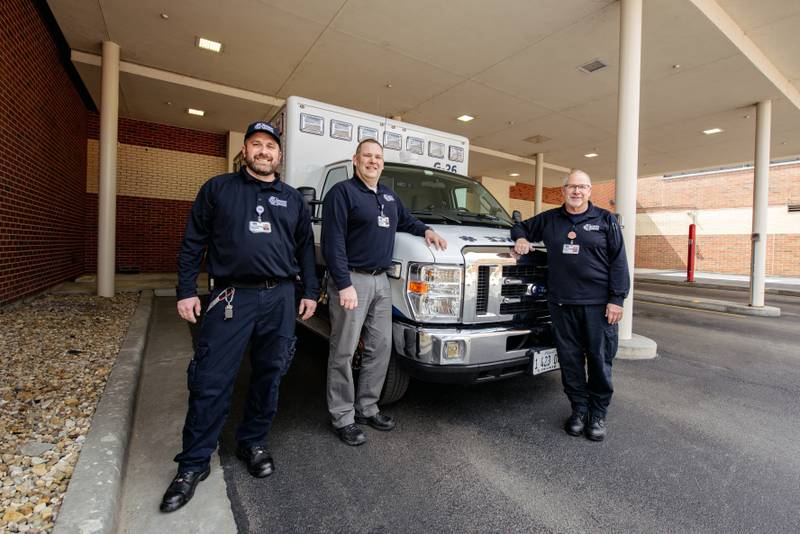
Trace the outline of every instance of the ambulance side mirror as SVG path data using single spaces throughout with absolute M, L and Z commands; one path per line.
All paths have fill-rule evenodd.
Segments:
M 297 187 L 304 200 L 305 206 L 311 218 L 312 222 L 319 222 L 322 220 L 316 216 L 317 206 L 322 203 L 316 199 L 316 191 L 314 187 L 306 186 Z

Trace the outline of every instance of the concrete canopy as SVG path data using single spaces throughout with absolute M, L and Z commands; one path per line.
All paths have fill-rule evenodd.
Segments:
M 102 41 L 112 40 L 121 46 L 120 115 L 133 118 L 210 131 L 241 131 L 250 120 L 271 117 L 286 96 L 296 94 L 381 115 L 398 115 L 407 121 L 468 136 L 474 145 L 532 160 L 536 152 L 545 152 L 545 163 L 586 169 L 597 181 L 615 178 L 619 20 L 619 3 L 609 0 L 507 0 L 499 2 L 377 2 L 365 0 L 232 0 L 222 5 L 211 0 L 166 4 L 152 0 L 133 2 L 88 2 L 77 0 L 49 0 L 49 4 L 73 52 L 73 60 L 95 101 L 99 102 L 99 54 Z M 800 155 L 800 31 L 800 3 L 793 0 L 645 0 L 644 6 L 639 175 L 653 175 L 753 160 L 754 104 L 763 99 L 773 99 L 772 158 Z M 470 174 L 531 182 L 533 169 L 526 162 L 473 153 Z M 224 43 L 223 53 L 217 55 L 194 46 L 198 35 Z M 597 58 L 608 66 L 588 75 L 577 68 Z M 561 171 L 546 169 L 545 185 L 557 185 Z M 185 114 L 189 106 L 207 111 L 203 119 Z M 464 113 L 477 118 L 466 124 L 455 119 Z M 703 135 L 702 129 L 723 128 L 719 135 Z

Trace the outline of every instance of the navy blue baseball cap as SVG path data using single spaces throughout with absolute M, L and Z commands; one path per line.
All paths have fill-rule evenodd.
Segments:
M 257 132 L 263 132 L 273 137 L 277 142 L 280 148 L 281 143 L 280 134 L 277 128 L 274 127 L 271 123 L 263 121 L 258 121 L 249 125 L 246 132 L 245 137 L 244 136 L 245 141 L 252 135 Z

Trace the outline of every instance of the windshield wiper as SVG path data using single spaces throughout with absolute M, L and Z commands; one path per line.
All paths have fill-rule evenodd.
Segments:
M 437 219 L 456 223 L 457 224 L 463 224 L 463 221 L 455 217 L 436 212 L 416 210 L 409 213 L 416 216 L 436 218 Z
M 481 219 L 496 221 L 501 221 L 498 217 L 490 214 L 480 213 L 468 211 L 461 211 L 458 216 L 464 216 L 473 217 Z
M 459 216 L 466 218 L 472 218 L 477 220 L 488 224 L 492 226 L 498 226 L 503 228 L 507 228 L 512 226 L 512 224 L 496 216 L 489 214 L 473 212 L 463 211 L 464 212 L 459 212 Z

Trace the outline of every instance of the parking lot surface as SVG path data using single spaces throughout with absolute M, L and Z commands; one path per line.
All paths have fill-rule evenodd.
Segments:
M 236 522 L 240 532 L 646 532 L 796 532 L 800 527 L 800 426 L 800 298 L 767 296 L 768 304 L 780 306 L 784 315 L 777 319 L 746 317 L 637 302 L 633 330 L 658 342 L 659 358 L 647 361 L 615 361 L 615 394 L 608 419 L 609 437 L 601 444 L 566 435 L 560 428 L 569 410 L 557 373 L 469 387 L 413 382 L 404 400 L 383 410 L 399 421 L 394 432 L 383 433 L 367 428 L 368 444 L 355 448 L 341 444 L 329 428 L 323 392 L 327 343 L 303 331 L 294 364 L 282 384 L 280 406 L 270 439 L 278 471 L 268 479 L 252 479 L 233 454 L 233 433 L 244 399 L 246 372 L 240 379 L 220 455 Z M 709 298 L 730 298 L 717 290 L 705 290 Z

